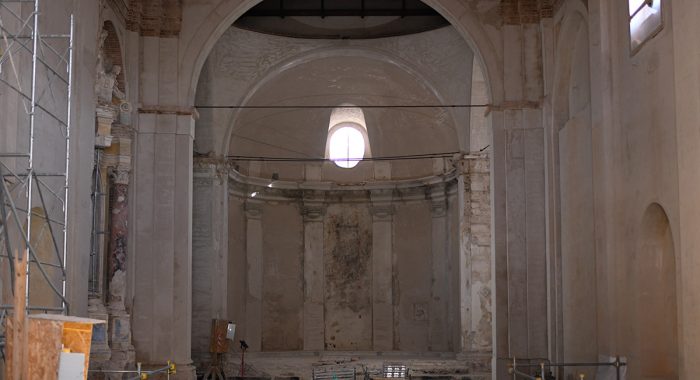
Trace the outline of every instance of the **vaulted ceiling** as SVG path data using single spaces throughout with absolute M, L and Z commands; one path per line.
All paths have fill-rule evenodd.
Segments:
M 123 20 L 128 30 L 137 31 L 144 36 L 173 37 L 179 35 L 183 14 L 183 4 L 193 0 L 105 0 Z M 555 10 L 562 4 L 564 0 L 500 0 L 500 11 L 503 24 L 515 24 L 536 23 L 542 18 L 552 17 Z M 469 3 L 475 9 L 479 7 L 480 3 L 491 2 L 493 0 L 460 0 Z M 266 0 L 277 2 L 281 1 L 289 5 L 302 0 Z M 334 0 L 324 0 L 330 4 Z M 210 0 L 215 3 L 223 0 Z M 360 5 L 364 0 L 357 0 Z M 309 0 L 305 0 L 305 4 L 311 2 Z M 323 0 L 317 0 L 320 4 Z M 392 0 L 384 0 L 388 3 Z

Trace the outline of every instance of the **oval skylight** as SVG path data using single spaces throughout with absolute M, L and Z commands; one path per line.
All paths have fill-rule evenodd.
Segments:
M 357 128 L 350 126 L 344 126 L 334 130 L 331 135 L 329 141 L 329 159 L 333 161 L 337 166 L 345 168 L 353 168 L 361 161 L 365 153 L 365 143 L 363 134 Z

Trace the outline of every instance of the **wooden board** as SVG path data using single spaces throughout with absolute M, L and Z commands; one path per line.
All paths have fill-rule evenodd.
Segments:
M 61 348 L 62 330 L 63 328 L 61 323 L 57 321 L 34 319 L 29 319 L 28 328 L 29 332 L 28 336 L 29 356 L 29 379 L 35 380 L 54 380 L 58 378 L 58 367 Z
M 89 367 L 89 361 L 92 333 L 92 324 L 77 322 L 64 322 L 63 331 L 63 344 L 64 348 L 68 348 L 73 353 L 81 353 L 85 354 L 85 380 L 87 379 L 87 370 Z
M 92 329 L 94 324 L 106 323 L 105 321 L 93 319 L 59 315 L 45 314 L 38 314 L 29 316 L 30 324 L 37 324 L 54 323 L 60 326 L 58 337 L 57 335 L 58 349 L 55 354 L 60 355 L 61 346 L 73 353 L 81 353 L 85 354 L 85 361 L 84 366 L 85 372 L 85 379 L 87 379 L 87 370 L 89 367 L 89 356 L 91 347 Z M 46 349 L 54 349 L 56 346 L 49 346 L 47 342 Z M 58 355 L 55 362 L 58 363 Z
M 227 334 L 228 325 L 228 321 L 224 320 L 213 319 L 212 322 L 211 332 L 210 347 L 210 352 L 215 353 L 226 353 L 229 348 L 229 340 L 226 338 Z
M 6 320 L 6 344 L 5 379 L 10 380 L 28 380 L 28 353 L 26 320 L 25 302 L 26 304 L 26 261 L 20 261 L 18 258 L 18 252 L 15 252 L 15 277 L 13 305 L 14 309 L 12 315 Z

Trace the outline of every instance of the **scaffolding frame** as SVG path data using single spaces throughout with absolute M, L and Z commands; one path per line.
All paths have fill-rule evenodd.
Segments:
M 71 103 L 73 87 L 74 19 L 72 14 L 66 16 L 65 24 L 58 22 L 57 27 L 66 33 L 42 34 L 41 0 L 0 0 L 0 92 L 16 96 L 3 105 L 9 125 L 1 126 L 9 136 L 12 127 L 16 134 L 15 146 L 0 147 L 0 265 L 6 260 L 10 278 L 10 290 L 14 292 L 15 255 L 28 263 L 26 281 L 26 310 L 69 314 L 69 305 L 66 295 L 66 283 L 68 228 L 69 182 L 71 131 Z M 30 298 L 31 283 L 42 283 L 51 289 L 51 304 L 36 305 Z M 0 304 L 2 316 L 12 312 L 12 305 Z M 9 105 L 15 101 L 19 108 L 14 115 Z M 4 344 L 4 327 L 0 332 L 0 349 Z M 57 135 L 63 139 L 62 147 L 57 144 Z M 8 120 L 16 117 L 16 126 Z M 37 241 L 46 243 L 39 248 Z M 59 18 L 52 14 L 51 20 Z

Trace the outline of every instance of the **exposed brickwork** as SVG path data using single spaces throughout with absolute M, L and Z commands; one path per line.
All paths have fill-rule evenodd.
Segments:
M 181 27 L 182 17 L 182 11 L 181 0 L 162 0 L 163 13 L 161 33 L 161 37 L 178 36 Z
M 107 38 L 105 40 L 103 48 L 104 56 L 113 65 L 118 65 L 122 67 L 122 70 L 116 78 L 117 87 L 123 92 L 125 91 L 125 83 L 122 56 L 120 44 L 115 27 L 110 21 L 106 21 L 102 28 L 108 32 Z
M 129 0 L 126 24 L 128 30 L 139 32 L 142 36 L 169 37 L 177 36 L 180 32 L 182 17 L 182 7 L 181 0 Z
M 128 30 L 140 32 L 140 26 L 141 18 L 143 11 L 143 5 L 142 0 L 129 0 L 128 13 L 126 24 Z
M 129 0 L 106 0 L 106 2 L 114 12 L 122 23 L 125 24 L 128 16 L 128 4 Z
M 550 18 L 553 16 L 554 10 L 553 0 L 501 0 L 501 13 L 504 24 L 513 25 L 537 23 L 543 18 Z
M 541 18 L 552 18 L 554 14 L 554 6 L 553 4 L 555 0 L 540 0 L 540 5 L 539 9 Z

